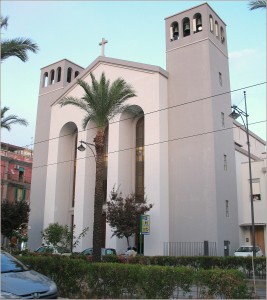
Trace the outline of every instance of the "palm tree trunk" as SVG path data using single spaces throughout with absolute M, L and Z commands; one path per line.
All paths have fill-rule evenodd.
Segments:
M 93 237 L 93 261 L 96 262 L 101 261 L 101 254 L 102 232 L 102 209 L 104 197 L 103 189 L 104 159 L 104 129 L 98 129 L 97 134 L 94 140 L 95 144 L 96 152 L 96 176 L 95 191 L 94 214 Z

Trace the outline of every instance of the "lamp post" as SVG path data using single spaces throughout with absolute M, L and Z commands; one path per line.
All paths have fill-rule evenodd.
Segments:
M 94 144 L 85 142 L 81 140 L 80 142 L 79 140 L 80 144 L 77 148 L 78 150 L 82 152 L 85 151 L 86 148 L 82 145 L 84 144 L 89 147 L 93 154 L 95 158 L 96 161 L 96 157 L 95 154 L 92 149 L 91 146 L 95 147 L 95 146 Z
M 241 116 L 243 122 L 246 129 L 247 141 L 248 150 L 249 168 L 249 176 L 250 194 L 251 212 L 251 216 L 252 236 L 252 248 L 253 252 L 252 259 L 252 265 L 253 279 L 254 293 L 256 297 L 255 271 L 254 266 L 254 257 L 256 256 L 255 239 L 255 232 L 254 213 L 254 209 L 252 179 L 251 159 L 250 148 L 249 132 L 248 123 L 248 119 L 249 115 L 247 113 L 246 92 L 245 90 L 244 92 L 245 111 L 242 110 L 235 105 L 231 106 L 233 110 L 231 114 L 229 116 L 234 119 L 236 119 Z M 243 118 L 243 117 L 245 117 L 245 122 Z
M 252 172 L 251 163 L 250 144 L 249 136 L 248 119 L 247 109 L 246 96 L 246 91 L 244 91 L 244 93 L 245 111 L 242 110 L 236 106 L 234 105 L 230 107 L 234 110 L 233 111 L 230 115 L 233 119 L 238 119 L 236 118 L 241 117 L 243 122 L 246 129 L 247 141 L 248 149 L 249 169 L 249 177 L 250 193 L 251 211 L 252 237 L 253 257 L 257 256 L 256 255 L 255 240 L 255 231 L 254 212 L 253 189 L 252 184 Z M 245 117 L 245 121 L 244 122 L 243 116 Z

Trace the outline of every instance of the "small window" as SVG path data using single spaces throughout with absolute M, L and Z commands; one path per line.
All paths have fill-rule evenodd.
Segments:
M 176 21 L 172 23 L 170 27 L 170 39 L 171 41 L 178 40 L 179 38 L 179 28 L 178 21 L 177 23 Z
M 67 82 L 70 83 L 71 81 L 72 72 L 72 68 L 69 67 L 67 71 Z
M 222 74 L 223 73 L 219 72 L 219 82 L 222 87 Z
M 57 70 L 57 82 L 60 82 L 61 80 L 61 67 L 58 67 Z
M 214 31 L 213 18 L 211 14 L 209 17 L 210 26 L 210 30 L 213 34 Z
M 225 116 L 223 112 L 221 112 L 221 124 L 222 128 L 225 128 Z
M 200 13 L 198 13 L 194 15 L 193 20 L 193 32 L 196 33 L 202 31 L 202 18 Z
M 218 23 L 219 22 L 215 21 L 215 34 L 218 39 L 219 37 L 219 28 Z
M 43 87 L 47 87 L 48 85 L 48 72 L 46 72 L 44 73 L 43 82 Z
M 226 213 L 226 217 L 229 217 L 229 200 L 225 200 L 225 205 Z
M 79 75 L 79 71 L 75 71 L 75 78 Z
M 190 22 L 189 18 L 184 18 L 183 21 L 183 36 L 185 37 L 190 35 Z
M 223 27 L 220 27 L 220 31 L 221 43 L 224 44 L 225 40 L 224 31 Z
M 254 201 L 261 200 L 260 182 L 260 179 L 258 178 L 256 179 L 252 179 L 252 183 L 253 199 Z
M 224 170 L 227 171 L 227 155 L 224 155 Z
M 50 72 L 50 84 L 54 84 L 55 80 L 55 72 L 56 71 L 52 70 Z
M 26 190 L 21 188 L 16 187 L 15 190 L 15 201 L 24 201 L 26 197 Z

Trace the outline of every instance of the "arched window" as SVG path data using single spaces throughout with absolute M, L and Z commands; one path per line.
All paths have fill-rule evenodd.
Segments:
M 223 27 L 220 27 L 220 35 L 222 44 L 224 44 L 225 40 L 224 31 Z
M 57 78 L 57 82 L 60 82 L 61 80 L 61 67 L 58 67 L 57 70 L 57 76 L 56 74 Z
M 67 70 L 67 82 L 70 83 L 71 82 L 72 72 L 72 68 L 69 67 Z
M 54 84 L 55 80 L 55 72 L 53 68 L 50 72 L 50 84 Z
M 184 18 L 182 23 L 183 25 L 183 36 L 185 37 L 190 35 L 190 22 L 189 18 Z
M 43 78 L 43 87 L 47 87 L 48 85 L 48 72 L 45 72 Z
M 75 77 L 74 75 L 75 79 L 79 74 L 79 71 L 75 71 Z
M 219 28 L 218 23 L 219 22 L 215 21 L 215 34 L 218 39 L 219 37 Z
M 196 13 L 193 18 L 193 32 L 196 33 L 202 31 L 202 18 L 200 13 Z
M 178 21 L 177 23 L 176 21 L 172 23 L 170 27 L 170 39 L 171 41 L 176 40 L 180 39 L 179 38 L 179 28 Z
M 212 15 L 209 16 L 210 27 L 210 31 L 213 33 L 214 30 L 213 19 Z
M 136 177 L 135 188 L 135 192 L 137 196 L 139 196 L 143 197 L 144 195 L 144 117 L 142 117 L 137 121 L 136 128 L 136 160 L 135 158 L 136 164 L 136 174 L 135 179 Z

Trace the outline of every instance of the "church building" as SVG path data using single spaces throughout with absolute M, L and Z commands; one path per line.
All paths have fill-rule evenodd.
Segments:
M 92 143 L 96 133 L 95 124 L 90 122 L 86 130 L 82 130 L 83 111 L 73 106 L 60 107 L 59 102 L 65 96 L 83 97 L 83 90 L 77 83 L 78 78 L 91 84 L 90 71 L 99 80 L 102 71 L 111 82 L 120 77 L 132 86 L 137 96 L 126 101 L 139 111 L 138 117 L 133 117 L 125 112 L 119 115 L 108 124 L 106 131 L 105 179 L 104 183 L 107 200 L 113 187 L 119 187 L 123 194 L 144 192 L 153 207 L 148 213 L 150 217 L 150 234 L 144 236 L 144 255 L 177 255 L 176 248 L 191 247 L 196 255 L 203 255 L 203 251 L 208 255 L 231 255 L 239 245 L 239 233 L 235 151 L 233 121 L 229 116 L 231 112 L 231 101 L 226 28 L 226 24 L 206 2 L 198 6 L 165 18 L 166 45 L 166 71 L 158 66 L 106 57 L 104 53 L 84 68 L 66 59 L 51 64 L 41 69 L 41 75 L 36 128 L 31 193 L 31 204 L 29 242 L 29 248 L 33 250 L 42 244 L 40 232 L 52 222 L 70 226 L 75 224 L 77 234 L 89 225 L 89 232 L 81 241 L 76 251 L 80 251 L 92 246 L 95 178 L 95 160 L 90 147 L 83 152 L 78 151 L 79 141 Z M 105 221 L 105 203 L 103 209 L 103 247 L 111 247 L 116 249 L 119 254 L 127 249 L 126 239 L 111 238 L 112 230 Z M 138 237 L 133 237 L 131 242 L 133 246 L 138 246 Z M 198 244 L 204 245 L 204 248 L 196 248 Z

